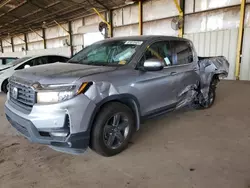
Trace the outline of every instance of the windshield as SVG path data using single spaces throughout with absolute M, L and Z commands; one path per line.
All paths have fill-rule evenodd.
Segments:
M 31 58 L 32 57 L 25 57 L 18 59 L 12 62 L 11 64 L 15 65 L 14 66 L 20 63 L 22 63 L 22 62 L 27 60 Z
M 75 63 L 91 65 L 113 66 L 114 65 L 123 65 L 128 64 L 131 60 L 136 51 L 143 43 L 143 41 L 128 41 L 123 40 L 119 41 L 105 41 L 97 43 L 94 44 L 89 46 L 78 53 L 72 58 L 69 61 L 69 63 Z

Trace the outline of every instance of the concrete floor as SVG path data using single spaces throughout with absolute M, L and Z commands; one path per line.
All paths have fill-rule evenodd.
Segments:
M 220 83 L 217 93 L 217 99 L 215 104 L 210 110 L 197 111 L 175 112 L 159 118 L 146 122 L 143 127 L 134 137 L 128 149 L 119 155 L 111 158 L 104 158 L 89 150 L 86 154 L 79 156 L 73 156 L 56 152 L 47 147 L 30 143 L 23 138 L 17 135 L 5 119 L 4 115 L 3 108 L 0 109 L 1 118 L 0 137 L 0 188 L 10 188 L 51 187 L 55 188 L 64 187 L 80 188 L 87 187 L 107 187 L 111 188 L 124 187 L 133 188 L 131 187 L 198 188 L 246 188 L 250 187 L 250 102 L 250 82 L 239 82 L 225 81 Z M 2 95 L 0 98 L 0 104 L 2 108 L 6 97 Z

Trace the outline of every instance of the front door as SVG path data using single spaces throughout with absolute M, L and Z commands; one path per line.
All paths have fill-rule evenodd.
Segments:
M 174 108 L 177 102 L 176 93 L 176 85 L 181 84 L 176 82 L 181 79 L 178 79 L 179 75 L 174 73 L 171 67 L 173 61 L 172 57 L 172 53 L 169 41 L 159 41 L 161 42 L 156 42 L 149 46 L 140 62 L 141 66 L 147 60 L 152 58 L 156 58 L 165 63 L 165 69 L 158 71 L 154 71 L 140 72 L 138 77 L 135 83 L 136 84 L 135 88 L 137 88 L 139 93 L 140 93 L 138 100 L 139 100 L 140 104 L 141 115 L 144 116 L 156 112 L 163 110 L 167 110 L 169 108 Z M 144 91 L 142 93 L 139 91 Z

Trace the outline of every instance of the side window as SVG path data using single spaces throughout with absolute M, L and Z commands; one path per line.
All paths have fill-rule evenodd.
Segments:
M 70 58 L 59 56 L 57 57 L 59 62 L 67 62 L 69 59 Z
M 59 58 L 59 56 L 48 56 L 48 63 L 54 63 L 60 61 Z
M 189 43 L 190 42 L 184 41 L 171 41 L 171 46 L 174 52 L 173 55 L 173 65 L 181 65 L 191 63 L 193 62 L 193 55 L 191 47 Z
M 48 61 L 48 60 L 47 56 L 43 56 L 45 57 L 40 57 L 30 60 L 16 68 L 15 70 L 17 70 L 24 69 L 25 65 L 29 65 L 30 67 L 35 66 L 46 64 Z
M 0 65 L 4 65 L 5 63 L 4 64 L 3 59 L 0 59 Z
M 42 57 L 41 57 L 33 59 L 32 62 L 33 64 L 30 66 L 35 66 L 40 65 L 47 64 L 48 60 L 48 57 L 46 56 Z
M 144 57 L 141 63 L 142 63 L 146 60 L 153 58 L 156 58 L 165 62 L 165 66 L 171 66 L 172 64 L 172 54 L 170 46 L 170 43 L 167 41 L 160 41 L 162 42 L 157 42 L 153 44 L 150 46 L 148 46 L 144 55 Z
M 62 62 L 67 62 L 68 60 L 68 58 L 60 56 L 49 56 L 48 59 L 49 57 L 49 62 L 48 63 Z
M 35 59 L 28 61 L 21 65 L 16 68 L 15 70 L 19 70 L 24 69 L 25 65 L 33 66 L 34 62 Z

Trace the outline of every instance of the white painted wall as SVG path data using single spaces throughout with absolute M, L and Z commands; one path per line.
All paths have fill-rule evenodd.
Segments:
M 27 51 L 26 53 L 28 56 L 31 55 L 47 55 L 54 54 L 66 56 L 70 57 L 70 47 L 60 47 L 62 48 L 47 49 Z
M 10 52 L 0 53 L 0 57 L 22 57 L 26 55 L 26 52 L 11 52 L 13 51 Z
M 165 35 L 174 36 L 178 36 L 178 31 L 173 30 L 171 27 L 171 20 L 173 19 L 165 19 L 161 20 L 151 21 L 149 22 L 143 23 L 143 34 L 146 35 Z
M 84 42 L 83 39 L 83 35 L 78 33 L 78 28 L 82 27 L 84 22 L 84 20 L 82 19 L 78 19 L 73 21 L 72 22 L 72 26 L 71 24 L 72 30 L 72 35 L 73 33 L 72 37 L 73 49 L 74 54 L 75 54 L 81 50 Z
M 198 54 L 198 56 L 208 57 L 217 56 L 225 56 L 228 60 L 230 64 L 228 79 L 234 80 L 235 78 L 235 68 L 236 56 L 237 46 L 238 30 L 236 29 L 233 29 L 229 30 L 221 30 L 217 31 L 205 32 L 190 34 L 185 35 L 184 37 L 189 39 L 193 42 Z
M 228 8 L 200 13 L 201 11 L 240 4 L 241 0 L 196 0 L 194 8 L 194 0 L 186 0 L 185 10 L 187 14 L 194 13 L 190 15 L 185 16 L 185 31 L 186 37 L 191 39 L 194 43 L 200 56 L 211 56 L 224 55 L 229 59 L 230 65 L 230 71 L 229 78 L 234 80 L 234 74 L 237 42 L 240 12 L 240 7 Z M 15 52 L 12 52 L 12 48 L 10 44 L 10 38 L 3 39 L 3 46 L 4 54 L 0 53 L 0 56 L 7 56 L 20 57 L 26 54 L 30 55 L 41 54 L 50 54 L 54 53 L 70 56 L 70 47 L 66 46 L 64 41 L 69 38 L 68 33 L 58 26 L 54 26 L 45 30 L 46 41 L 48 49 L 44 50 L 44 46 L 42 38 L 38 36 L 42 35 L 42 30 L 37 30 L 37 34 L 33 32 L 27 33 L 28 48 L 28 52 L 22 52 L 22 47 L 25 47 L 23 34 L 13 37 L 14 47 Z M 178 12 L 173 1 L 174 0 L 151 0 L 143 3 L 143 31 L 144 35 L 164 35 L 177 36 L 179 31 L 174 31 L 171 27 L 171 21 L 173 16 L 178 16 Z M 114 37 L 139 35 L 138 22 L 138 8 L 137 4 L 120 8 L 113 11 L 113 31 Z M 84 43 L 89 43 L 89 41 L 95 41 L 95 37 L 89 34 L 86 42 L 83 33 L 79 32 L 79 27 L 88 26 L 102 22 L 101 18 L 96 15 L 86 17 L 72 21 L 72 40 L 74 54 L 81 50 Z M 250 27 L 250 5 L 246 5 L 245 28 L 242 60 L 241 67 L 241 79 L 250 80 L 250 55 L 249 51 Z M 66 23 L 62 25 L 68 30 L 70 26 Z
M 147 1 L 143 4 L 143 35 L 164 35 L 177 36 L 179 31 L 172 30 L 171 25 L 171 20 L 169 17 L 178 15 L 178 10 L 177 10 L 173 0 L 153 0 Z M 138 6 L 136 5 L 121 8 L 113 11 L 113 21 L 114 29 L 113 31 L 114 37 L 127 36 L 133 36 L 139 34 L 138 24 L 139 20 L 138 15 Z
M 237 7 L 235 8 L 219 10 L 218 10 L 211 12 L 202 13 L 190 15 L 185 17 L 185 33 L 194 33 L 212 31 L 230 29 L 238 28 L 239 27 L 240 19 L 240 9 L 241 8 Z
M 219 8 L 231 6 L 240 4 L 241 2 L 241 0 L 195 0 L 195 8 L 194 5 L 194 0 L 186 0 L 185 3 L 185 12 L 188 13 L 193 13 L 194 11 L 197 12 L 206 10 Z M 250 0 L 246 0 L 247 4 L 248 2 L 249 4 Z

